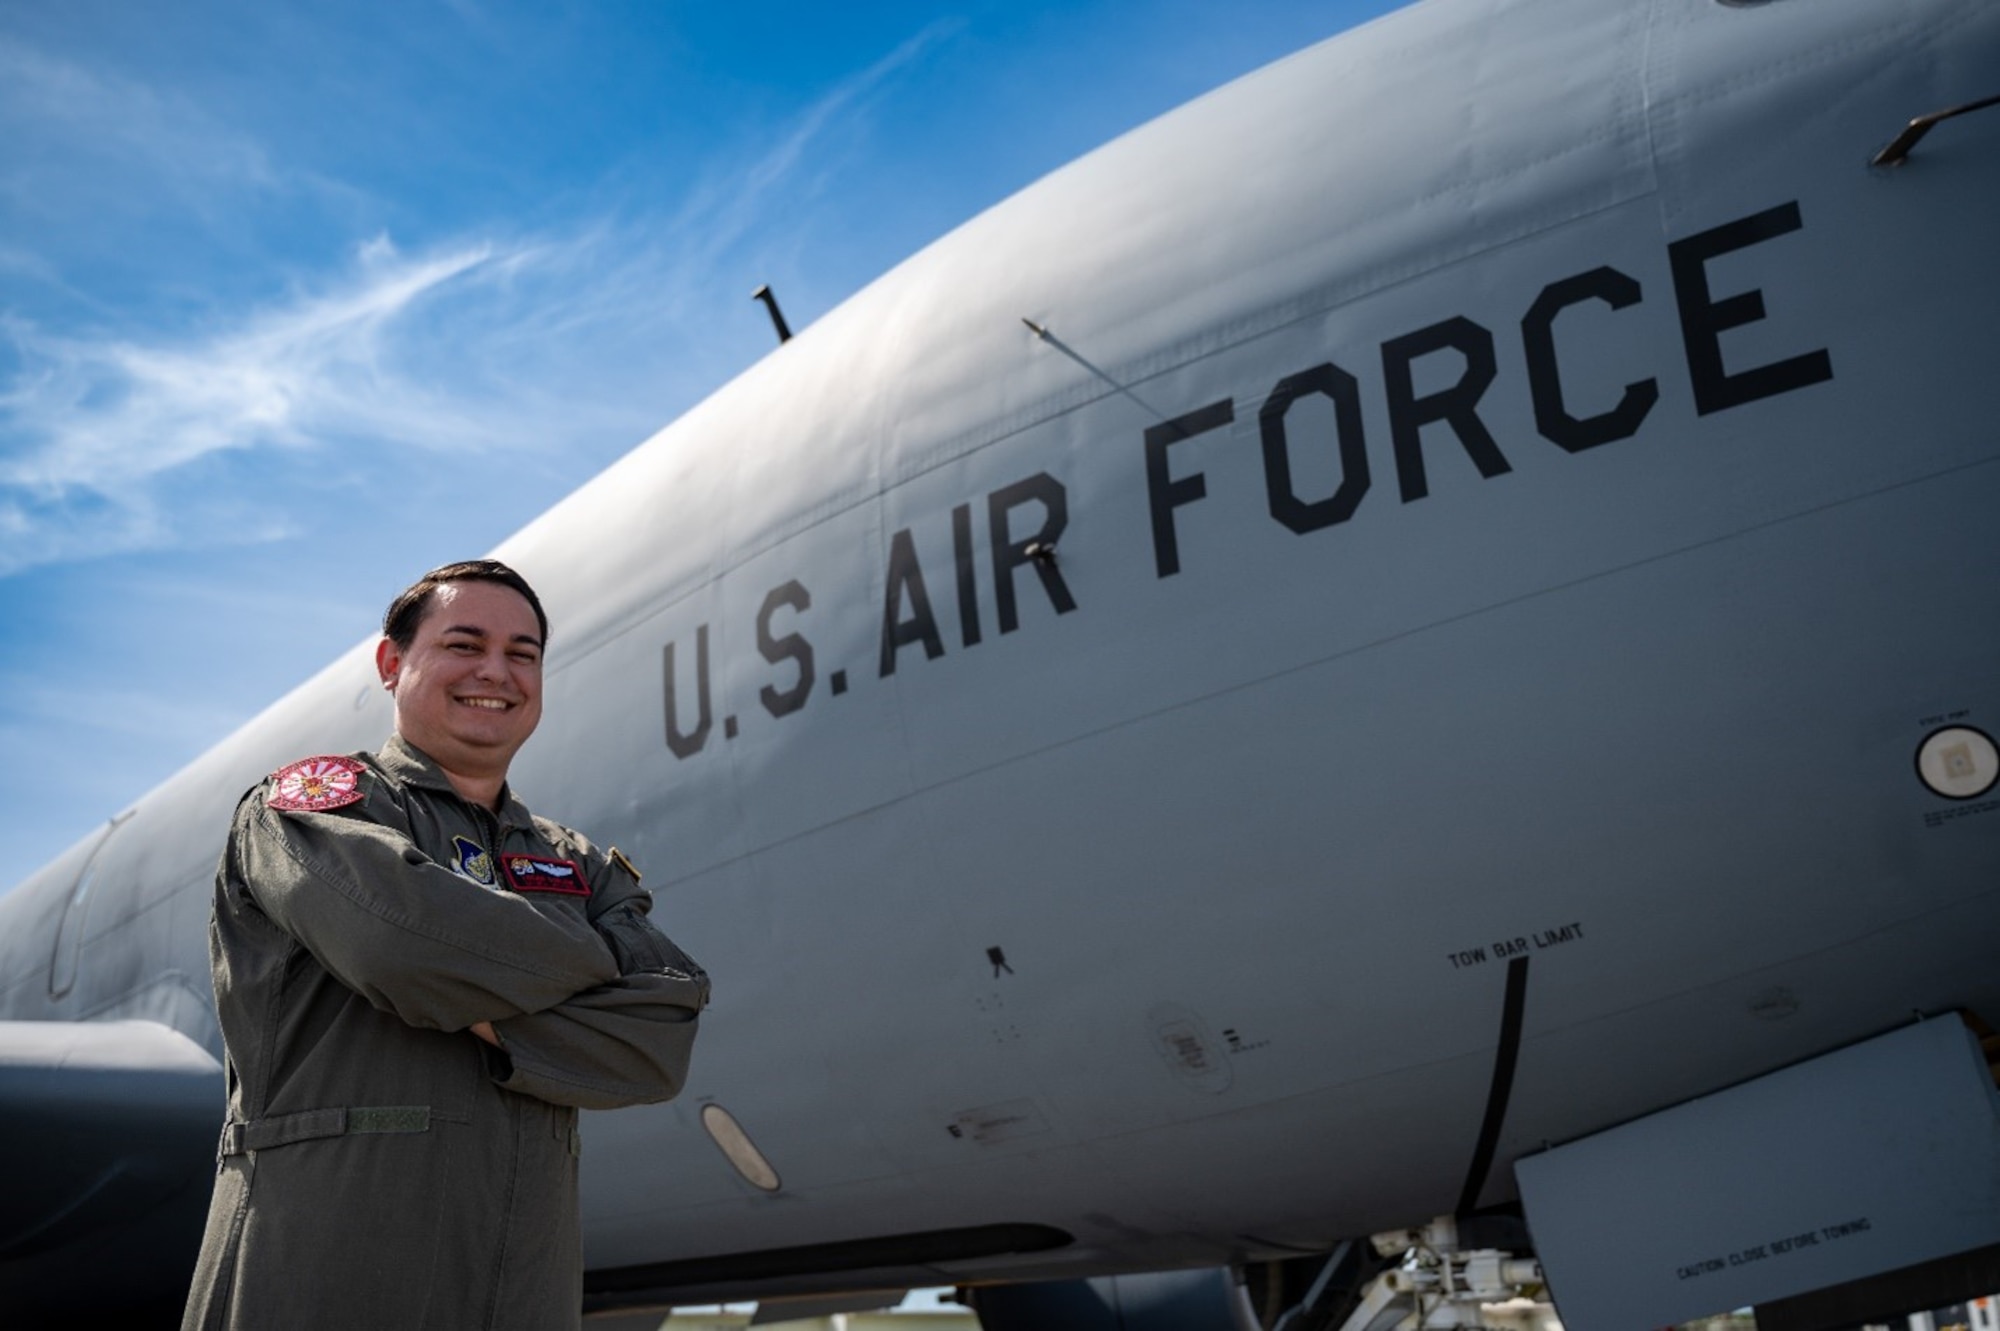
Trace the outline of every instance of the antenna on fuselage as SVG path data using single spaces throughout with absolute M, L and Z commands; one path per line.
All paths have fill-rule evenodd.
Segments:
M 792 333 L 780 309 L 775 296 L 768 285 L 762 285 L 754 292 L 752 299 L 764 302 L 781 344 L 791 339 Z

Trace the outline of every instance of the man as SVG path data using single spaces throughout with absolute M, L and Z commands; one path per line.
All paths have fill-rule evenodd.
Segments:
M 183 1328 L 444 1328 L 548 1328 L 580 1325 L 581 1249 L 576 1187 L 577 1110 L 667 1100 L 680 1089 L 708 978 L 646 919 L 651 900 L 625 856 L 528 812 L 505 783 L 511 759 L 539 722 L 547 621 L 531 587 L 505 564 L 472 560 L 428 573 L 390 605 L 376 659 L 382 684 L 395 695 L 396 732 L 377 753 L 310 758 L 281 769 L 242 800 L 218 872 L 210 934 L 216 999 L 227 1052 L 228 1112 L 215 1191 Z

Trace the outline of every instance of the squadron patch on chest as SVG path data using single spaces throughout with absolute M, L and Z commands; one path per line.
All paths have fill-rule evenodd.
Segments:
M 316 756 L 292 763 L 273 774 L 271 790 L 267 800 L 269 807 L 286 811 L 320 811 L 338 808 L 361 800 L 363 796 L 359 788 L 359 777 L 364 769 L 360 762 L 344 756 Z
M 591 896 L 591 890 L 579 866 L 573 861 L 518 854 L 502 854 L 501 861 L 508 885 L 518 892 L 548 892 L 582 896 Z
M 453 836 L 452 841 L 453 854 L 449 867 L 460 876 L 483 886 L 491 887 L 497 885 L 491 857 L 485 849 L 464 836 Z

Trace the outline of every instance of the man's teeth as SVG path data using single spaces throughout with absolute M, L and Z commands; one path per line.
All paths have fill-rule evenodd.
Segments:
M 504 710 L 510 705 L 503 700 L 486 698 L 463 698 L 459 700 L 462 704 L 473 707 L 491 710 Z

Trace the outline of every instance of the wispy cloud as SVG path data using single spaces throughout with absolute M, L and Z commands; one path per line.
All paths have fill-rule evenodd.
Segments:
M 254 138 L 217 121 L 193 103 L 140 82 L 81 66 L 14 40 L 0 36 L 0 126 L 34 126 L 33 135 L 11 134 L 9 151 L 0 160 L 0 189 L 16 209 L 34 208 L 43 195 L 74 198 L 78 182 L 95 180 L 99 191 L 134 199 L 157 191 L 200 208 L 215 207 L 217 185 L 269 189 L 280 184 L 268 156 Z
M 328 292 L 301 295 L 218 332 L 144 342 L 46 334 L 16 318 L 3 327 L 19 367 L 0 396 L 0 573 L 89 553 L 172 544 L 183 529 L 165 520 L 154 489 L 161 479 L 215 453 L 273 448 L 298 449 L 341 439 L 374 438 L 437 447 L 472 444 L 465 413 L 445 394 L 412 377 L 394 351 L 398 331 L 413 323 L 417 308 L 455 281 L 505 262 L 491 247 L 470 247 L 412 260 L 374 255 Z M 267 510 L 260 523 L 231 528 L 231 539 L 267 539 L 286 530 L 278 515 Z M 488 420 L 477 442 L 488 442 L 495 423 Z
M 787 246 L 797 199 L 813 189 L 812 170 L 830 170 L 821 146 L 861 121 L 869 98 L 952 29 L 937 23 L 837 86 L 793 118 L 759 155 L 708 177 L 667 214 L 609 205 L 533 234 L 468 237 L 405 254 L 385 232 L 356 243 L 332 275 L 298 282 L 284 295 L 247 312 L 165 332 L 56 332 L 17 314 L 0 317 L 0 574 L 110 551 L 275 539 L 287 534 L 289 497 L 222 495 L 186 483 L 188 475 L 230 459 L 316 452 L 339 479 L 413 451 L 473 455 L 558 449 L 581 433 L 633 442 L 658 420 L 618 400 L 637 381 L 656 387 L 670 349 L 694 342 L 719 300 L 741 301 L 742 250 Z M 55 97 L 77 71 L 48 68 L 0 46 L 0 78 L 9 58 L 37 71 L 45 97 Z M 713 366 L 685 356 L 675 365 L 687 394 L 713 384 Z M 141 95 L 98 82 L 100 101 Z
M 370 256 L 341 288 L 254 315 L 240 328 L 181 345 L 48 337 L 18 326 L 13 330 L 26 381 L 0 397 L 13 431 L 40 444 L 0 465 L 0 484 L 49 497 L 78 487 L 108 494 L 221 449 L 300 445 L 327 431 L 408 426 L 409 393 L 385 377 L 380 354 L 390 326 L 423 298 L 494 257 L 482 246 L 415 261 Z
M 843 117 L 853 116 L 898 73 L 964 27 L 963 19 L 944 19 L 931 23 L 870 66 L 842 81 L 803 111 L 777 140 L 755 159 L 721 178 L 709 181 L 692 193 L 682 212 L 676 230 L 701 242 L 686 255 L 690 263 L 703 263 L 735 244 L 751 228 L 768 214 L 773 194 L 793 190 L 814 146 L 823 142 Z

